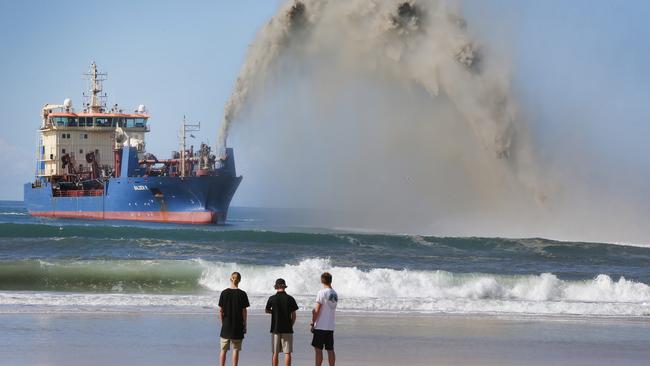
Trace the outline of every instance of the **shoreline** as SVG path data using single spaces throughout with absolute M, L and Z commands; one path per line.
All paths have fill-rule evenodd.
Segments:
M 524 321 L 593 322 L 625 322 L 650 323 L 650 314 L 643 316 L 624 316 L 614 315 L 610 316 L 598 315 L 565 314 L 487 313 L 461 313 L 457 312 L 451 313 L 436 312 L 386 311 L 369 311 L 337 310 L 337 316 L 352 318 L 357 317 L 368 318 L 458 318 L 495 319 L 505 321 Z M 100 315 L 134 315 L 143 314 L 164 316 L 169 315 L 178 315 L 197 316 L 218 313 L 218 307 L 181 307 L 153 306 L 149 307 L 127 306 L 87 306 L 82 308 L 73 306 L 0 305 L 0 316 L 11 315 Z M 267 316 L 263 309 L 248 309 L 249 316 Z M 298 316 L 310 317 L 310 310 L 297 310 Z
M 556 319 L 506 318 L 482 315 L 402 315 L 347 313 L 337 313 L 337 328 L 335 332 L 335 344 L 338 365 L 459 365 L 611 365 L 644 365 L 650 356 L 647 344 L 650 339 L 650 319 Z M 218 357 L 218 333 L 220 328 L 216 310 L 210 309 L 196 313 L 126 312 L 81 312 L 71 309 L 66 313 L 0 313 L 0 357 L 11 365 L 49 364 L 54 365 L 95 365 L 134 364 L 143 365 L 216 364 Z M 240 365 L 257 365 L 270 363 L 270 317 L 260 311 L 252 310 L 249 319 L 249 332 L 245 338 Z M 300 311 L 294 331 L 294 365 L 313 365 L 313 351 L 310 345 L 311 335 L 308 330 L 309 312 Z

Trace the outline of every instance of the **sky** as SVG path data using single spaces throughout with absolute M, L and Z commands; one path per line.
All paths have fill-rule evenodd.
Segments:
M 199 145 L 201 139 L 215 141 L 223 109 L 248 47 L 258 29 L 275 11 L 280 2 L 272 0 L 204 1 L 3 1 L 0 6 L 0 105 L 3 111 L 4 133 L 0 135 L 0 161 L 6 173 L 0 183 L 0 199 L 22 200 L 22 184 L 33 179 L 36 141 L 40 110 L 44 103 L 61 104 L 65 98 L 71 98 L 74 106 L 80 107 L 86 86 L 83 75 L 94 60 L 101 71 L 109 73 L 104 85 L 109 105 L 117 103 L 127 110 L 133 110 L 143 103 L 151 114 L 151 132 L 147 138 L 147 149 L 159 156 L 168 156 L 172 150 L 178 150 L 177 132 L 184 115 L 190 123 L 201 123 L 201 131 L 195 143 Z
M 214 143 L 226 101 L 249 46 L 260 28 L 278 8 L 280 0 L 192 1 L 117 1 L 107 2 L 87 1 L 0 1 L 0 105 L 3 112 L 4 133 L 0 135 L 0 163 L 5 174 L 0 182 L 0 199 L 22 200 L 22 184 L 33 179 L 34 158 L 40 107 L 46 103 L 60 103 L 68 97 L 79 107 L 85 86 L 82 76 L 93 60 L 109 75 L 104 87 L 110 104 L 118 103 L 128 110 L 143 104 L 150 110 L 152 131 L 147 138 L 147 149 L 158 156 L 166 156 L 177 147 L 177 131 L 184 114 L 191 123 L 201 122 L 199 137 Z M 650 1 L 564 1 L 468 0 L 459 2 L 473 32 L 502 52 L 502 57 L 512 64 L 512 79 L 522 112 L 528 119 L 541 157 L 559 170 L 578 170 L 585 181 L 599 181 L 616 195 L 618 190 L 633 191 L 639 196 L 650 196 L 650 145 L 646 142 L 650 134 L 650 21 Z M 233 201 L 233 205 L 274 206 L 278 203 L 264 197 L 256 183 L 245 180 Z M 239 173 L 250 176 L 256 162 L 238 160 Z M 234 135 L 235 149 L 248 149 L 246 142 Z

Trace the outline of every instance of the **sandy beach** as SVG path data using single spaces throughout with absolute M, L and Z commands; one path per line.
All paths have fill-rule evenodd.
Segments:
M 505 318 L 494 316 L 406 315 L 348 314 L 339 314 L 335 342 L 339 365 L 601 365 L 645 365 L 650 356 L 650 320 L 640 319 Z M 20 313 L 0 315 L 0 357 L 6 365 L 179 365 L 212 365 L 218 363 L 218 321 L 215 314 L 209 311 L 194 313 L 124 312 L 104 309 L 100 312 Z M 249 329 L 240 361 L 240 365 L 262 365 L 270 362 L 269 317 L 257 311 L 250 314 Z M 313 365 L 313 354 L 307 329 L 308 313 L 301 312 L 296 327 L 294 365 Z

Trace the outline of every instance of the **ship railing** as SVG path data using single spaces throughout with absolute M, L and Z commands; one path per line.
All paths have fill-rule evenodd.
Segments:
M 104 196 L 104 189 L 93 189 L 91 190 L 53 190 L 53 197 L 73 197 Z

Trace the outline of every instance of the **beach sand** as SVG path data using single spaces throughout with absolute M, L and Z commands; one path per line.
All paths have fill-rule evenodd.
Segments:
M 605 365 L 647 365 L 650 355 L 650 320 L 640 319 L 507 318 L 492 316 L 408 315 L 347 314 L 339 313 L 337 317 L 335 344 L 338 365 Z M 25 313 L 23 308 L 19 314 L 0 313 L 0 359 L 4 365 L 218 365 L 218 339 L 219 325 L 215 310 L 192 313 L 168 313 L 142 310 L 131 312 L 116 311 L 89 312 Z M 270 363 L 269 316 L 258 311 L 250 313 L 249 327 L 239 365 L 264 365 Z M 313 365 L 313 351 L 310 345 L 311 336 L 307 329 L 309 314 L 302 311 L 298 316 L 294 345 L 294 365 Z

